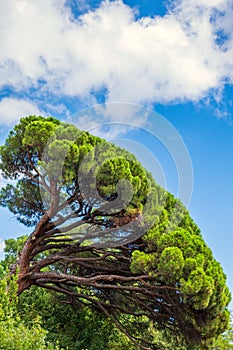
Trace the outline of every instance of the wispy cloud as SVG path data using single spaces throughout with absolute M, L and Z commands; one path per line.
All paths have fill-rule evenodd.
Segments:
M 26 100 L 13 98 L 8 98 L 6 97 L 0 101 L 0 125 L 3 124 L 9 126 L 10 126 L 16 122 L 22 117 L 28 115 L 37 115 L 41 114 L 41 113 L 36 105 L 32 102 Z
M 23 0 L 12 0 L 6 1 L 0 0 L 1 16 L 2 20 L 0 35 L 1 44 L 0 59 L 0 87 L 10 86 L 16 93 L 22 91 L 30 98 L 32 89 L 37 89 L 37 101 L 40 97 L 45 99 L 47 93 L 62 96 L 74 96 L 91 101 L 97 92 L 104 89 L 106 101 L 122 101 L 136 103 L 152 103 L 157 102 L 166 103 L 186 100 L 197 101 L 205 97 L 212 91 L 220 90 L 226 82 L 233 83 L 233 21 L 233 10 L 231 2 L 227 0 L 176 0 L 165 16 L 152 18 L 146 17 L 140 19 L 136 18 L 134 10 L 120 1 L 105 1 L 97 8 L 89 11 L 75 19 L 64 0 Z M 35 104 L 31 107 L 28 101 L 15 102 L 4 99 L 0 105 L 0 121 L 7 124 L 18 119 L 15 112 L 19 105 L 18 114 L 22 112 L 20 108 L 34 114 Z M 8 103 L 10 117 L 7 118 L 6 103 Z

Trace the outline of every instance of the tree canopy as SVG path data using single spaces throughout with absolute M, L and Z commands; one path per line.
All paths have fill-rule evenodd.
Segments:
M 179 200 L 156 184 L 151 175 L 141 165 L 134 156 L 125 150 L 77 128 L 50 117 L 29 116 L 21 120 L 10 133 L 4 145 L 0 149 L 0 168 L 4 177 L 13 181 L 0 191 L 0 204 L 10 209 L 20 222 L 28 226 L 35 226 L 32 232 L 23 244 L 17 262 L 11 268 L 12 273 L 19 267 L 18 288 L 19 294 L 34 285 L 61 293 L 67 303 L 79 302 L 100 311 L 114 322 L 118 328 L 142 349 L 160 349 L 153 337 L 139 337 L 136 329 L 151 321 L 159 329 L 169 329 L 180 334 L 188 344 L 205 348 L 211 347 L 213 340 L 227 328 L 229 321 L 229 313 L 227 309 L 230 299 L 230 293 L 226 285 L 226 277 L 220 265 L 214 258 L 211 251 L 204 242 L 199 229 L 190 217 L 189 213 Z

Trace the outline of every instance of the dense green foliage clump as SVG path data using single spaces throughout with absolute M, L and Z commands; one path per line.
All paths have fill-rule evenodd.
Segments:
M 10 133 L 4 146 L 0 146 L 0 168 L 5 178 L 15 181 L 0 190 L 0 204 L 13 212 L 20 222 L 28 226 L 35 226 L 31 235 L 7 242 L 5 261 L 1 265 L 10 269 L 12 276 L 18 272 L 18 292 L 20 300 L 20 317 L 44 334 L 44 330 L 31 315 L 38 313 L 46 330 L 48 342 L 56 346 L 57 339 L 60 347 L 83 350 L 108 349 L 160 349 L 181 348 L 185 343 L 185 349 L 212 349 L 221 339 L 221 334 L 228 329 L 230 317 L 227 307 L 230 301 L 230 294 L 226 284 L 226 276 L 204 241 L 199 230 L 180 201 L 156 184 L 152 177 L 129 152 L 106 141 L 53 118 L 30 116 L 21 120 Z M 95 334 L 101 335 L 98 341 L 89 340 L 90 333 Z M 79 332 L 71 325 L 71 319 Z M 43 299 L 46 307 L 41 307 Z M 120 331 L 125 334 L 122 338 Z
M 17 292 L 16 276 L 10 278 L 5 269 L 0 264 L 0 279 L 1 277 L 0 286 L 0 349 L 5 350 L 32 350 L 36 349 L 41 350 L 54 350 L 59 348 L 46 340 L 47 332 L 41 325 L 41 317 L 37 314 L 31 315 L 31 318 L 26 321 L 19 311 Z
M 202 237 L 199 229 L 190 217 L 187 211 L 173 196 L 169 194 L 166 199 L 166 203 L 156 224 L 142 238 L 147 247 L 142 251 L 136 249 L 132 254 L 132 259 L 131 268 L 134 273 L 147 273 L 156 277 L 158 283 L 169 285 L 176 288 L 169 295 L 171 302 L 177 299 L 180 301 L 180 305 L 174 312 L 177 318 L 180 312 L 182 312 L 184 321 L 188 323 L 195 314 L 195 326 L 200 332 L 205 340 L 224 331 L 229 318 L 229 312 L 225 307 L 229 302 L 231 298 L 229 290 L 226 285 L 226 277 L 220 264 L 214 258 L 211 251 L 207 246 Z M 158 309 L 159 312 L 164 312 L 164 305 L 162 302 Z M 176 209 L 174 213 L 174 206 Z

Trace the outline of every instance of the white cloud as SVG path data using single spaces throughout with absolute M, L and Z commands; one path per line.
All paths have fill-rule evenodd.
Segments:
M 1 255 L 4 251 L 5 246 L 5 242 L 1 239 L 0 240 L 0 253 Z
M 3 178 L 1 174 L 0 175 L 0 189 L 7 184 L 6 180 Z
M 21 117 L 29 115 L 38 115 L 41 113 L 40 112 L 37 106 L 33 103 L 29 101 L 21 99 L 9 98 L 3 98 L 0 102 L 0 124 L 10 126 L 19 120 Z
M 173 8 L 163 17 L 136 19 L 134 10 L 119 1 L 104 1 L 98 9 L 88 12 L 76 20 L 72 16 L 64 0 L 7 0 L 0 0 L 1 19 L 0 86 L 11 86 L 17 90 L 26 89 L 33 86 L 39 88 L 38 80 L 44 80 L 43 94 L 48 91 L 62 95 L 76 96 L 87 99 L 93 91 L 105 87 L 108 92 L 107 101 L 122 101 L 135 103 L 168 102 L 179 100 L 186 100 L 196 101 L 206 96 L 210 90 L 220 89 L 226 80 L 233 81 L 233 21 L 233 9 L 229 0 L 182 0 L 173 2 Z M 216 40 L 219 31 L 229 36 L 224 45 L 217 45 Z

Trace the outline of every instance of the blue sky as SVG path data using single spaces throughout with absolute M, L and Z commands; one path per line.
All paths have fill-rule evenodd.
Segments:
M 132 124 L 139 128 L 145 127 L 145 121 L 139 116 L 129 112 L 120 119 L 111 111 L 98 120 L 98 116 L 84 112 L 88 108 L 99 103 L 119 103 L 140 105 L 144 111 L 156 111 L 177 130 L 184 142 L 190 155 L 193 172 L 192 197 L 188 206 L 192 216 L 202 230 L 203 236 L 227 274 L 229 286 L 233 292 L 233 261 L 232 257 L 233 233 L 232 215 L 233 211 L 233 162 L 232 158 L 233 142 L 233 7 L 230 0 L 182 0 L 169 2 L 154 0 L 101 1 L 47 0 L 11 0 L 7 2 L 0 0 L 1 25 L 0 32 L 1 43 L 0 64 L 0 143 L 3 143 L 8 132 L 21 117 L 30 114 L 52 115 L 62 120 L 75 121 L 80 128 L 91 128 L 102 122 L 116 122 Z M 158 143 L 152 147 L 146 135 L 138 131 L 138 144 L 150 152 L 144 158 L 150 166 L 150 157 L 151 151 L 160 165 L 168 190 L 177 195 L 179 170 L 169 163 L 168 156 Z M 5 209 L 0 209 L 1 221 L 1 242 L 6 238 L 15 237 L 29 231 L 15 221 L 12 215 Z M 4 181 L 0 177 L 0 186 L 4 185 Z M 0 250 L 4 246 L 0 243 Z

